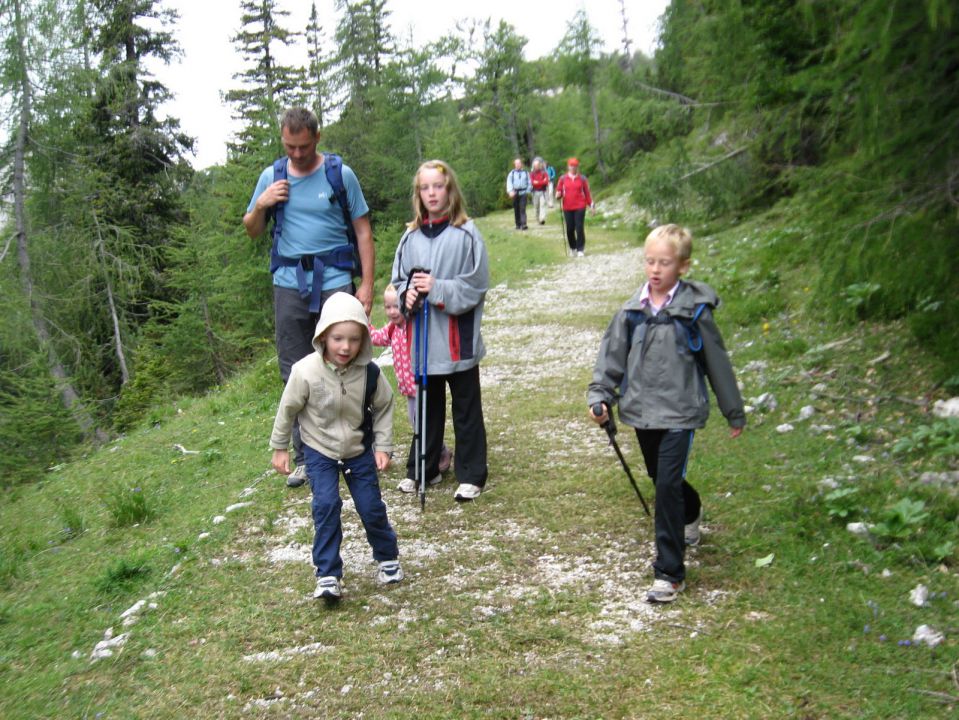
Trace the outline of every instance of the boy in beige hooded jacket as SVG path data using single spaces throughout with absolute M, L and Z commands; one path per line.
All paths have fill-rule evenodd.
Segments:
M 360 301 L 346 293 L 336 293 L 324 303 L 313 341 L 316 351 L 294 364 L 280 401 L 270 441 L 273 469 L 282 474 L 289 474 L 291 430 L 295 418 L 299 422 L 312 494 L 312 509 L 315 531 L 312 555 L 318 579 L 314 597 L 332 601 L 340 599 L 343 565 L 340 550 L 342 534 L 339 476 L 342 472 L 372 548 L 374 560 L 379 563 L 377 578 L 383 585 L 402 581 L 396 535 L 390 524 L 379 487 L 377 471 L 387 469 L 393 452 L 392 429 L 393 396 L 389 383 L 380 373 L 367 373 L 372 356 L 367 317 Z M 375 378 L 376 386 L 371 395 L 370 409 L 364 408 L 368 378 Z M 364 428 L 367 419 L 372 419 L 372 428 Z

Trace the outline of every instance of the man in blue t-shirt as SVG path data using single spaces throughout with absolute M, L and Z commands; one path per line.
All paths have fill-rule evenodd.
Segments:
M 255 239 L 263 234 L 272 209 L 279 203 L 285 203 L 283 225 L 277 249 L 279 257 L 297 259 L 306 256 L 320 256 L 348 243 L 344 217 L 325 172 L 323 155 L 316 150 L 320 135 L 317 118 L 306 108 L 292 108 L 283 115 L 281 122 L 281 138 L 288 160 L 287 179 L 274 180 L 274 166 L 267 167 L 261 174 L 243 220 L 248 235 Z M 296 266 L 279 266 L 273 274 L 276 343 L 281 379 L 287 382 L 292 364 L 314 351 L 312 341 L 319 312 L 310 313 L 310 297 L 301 296 Z M 368 207 L 355 173 L 344 163 L 342 173 L 361 264 L 361 282 L 355 293 L 350 271 L 325 265 L 321 280 L 321 303 L 337 291 L 353 292 L 370 314 L 373 296 L 374 250 Z M 295 469 L 288 477 L 287 483 L 291 488 L 304 484 L 307 478 L 298 424 L 293 431 Z M 312 291 L 314 281 L 312 269 L 305 272 L 308 289 Z

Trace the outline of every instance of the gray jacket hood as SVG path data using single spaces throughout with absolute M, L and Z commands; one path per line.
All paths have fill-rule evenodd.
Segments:
M 324 302 L 319 320 L 317 324 L 312 343 L 316 351 L 322 356 L 325 349 L 325 344 L 320 337 L 331 325 L 341 322 L 348 321 L 355 322 L 363 328 L 362 342 L 360 350 L 353 362 L 364 365 L 369 363 L 372 359 L 372 345 L 368 325 L 368 318 L 360 301 L 352 295 L 344 292 L 339 292 L 334 294 Z

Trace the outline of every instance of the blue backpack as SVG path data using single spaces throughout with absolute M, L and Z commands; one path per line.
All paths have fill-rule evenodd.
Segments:
M 321 255 L 306 255 L 296 258 L 284 257 L 279 254 L 278 247 L 283 228 L 285 203 L 279 203 L 272 208 L 271 214 L 273 218 L 270 272 L 274 272 L 280 267 L 295 267 L 300 294 L 303 299 L 310 298 L 310 312 L 318 314 L 322 289 L 322 272 L 326 265 L 350 272 L 354 278 L 361 272 L 357 238 L 352 222 L 348 199 L 342 176 L 342 158 L 336 154 L 324 153 L 324 167 L 327 180 L 341 209 L 346 229 L 347 243 Z M 288 179 L 288 157 L 282 157 L 273 162 L 273 181 Z M 314 271 L 314 279 L 312 293 L 308 287 L 306 272 Z

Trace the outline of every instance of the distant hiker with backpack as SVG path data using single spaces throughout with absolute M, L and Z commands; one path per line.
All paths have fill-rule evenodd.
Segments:
M 519 230 L 528 230 L 526 208 L 529 194 L 532 190 L 529 172 L 525 168 L 522 158 L 516 157 L 514 161 L 514 168 L 508 173 L 506 183 L 506 191 L 512 202 L 514 213 L 515 228 Z
M 281 138 L 287 154 L 261 173 L 243 221 L 250 238 L 259 238 L 272 218 L 271 270 L 273 277 L 276 345 L 281 379 L 286 382 L 293 364 L 313 351 L 313 333 L 323 302 L 335 292 L 354 292 L 353 277 L 361 277 L 360 284 L 354 293 L 368 313 L 372 309 L 374 262 L 374 251 L 368 207 L 354 172 L 335 155 L 316 152 L 320 134 L 316 115 L 303 108 L 292 108 L 281 119 Z M 303 485 L 307 479 L 298 427 L 294 426 L 293 435 L 295 469 L 286 482 L 291 488 Z
M 567 161 L 567 173 L 560 178 L 556 185 L 556 197 L 561 200 L 561 207 L 564 217 L 568 245 L 574 256 L 583 257 L 585 253 L 585 217 L 586 209 L 594 207 L 589 185 L 585 176 L 579 174 L 579 162 L 577 158 L 573 157 Z
M 734 372 L 712 313 L 720 304 L 716 292 L 704 283 L 680 279 L 689 270 L 693 239 L 688 230 L 677 225 L 663 225 L 652 231 L 645 240 L 646 282 L 614 316 L 603 337 L 587 395 L 590 418 L 602 426 L 610 419 L 611 408 L 618 404 L 620 422 L 635 429 L 648 473 L 655 486 L 655 526 L 656 558 L 653 565 L 655 579 L 646 596 L 648 603 L 672 602 L 685 587 L 684 548 L 699 544 L 702 513 L 701 498 L 685 477 L 695 429 L 705 427 L 709 410 L 707 378 L 734 438 L 739 436 L 747 420 Z
M 549 176 L 545 169 L 545 163 L 542 158 L 538 157 L 533 160 L 530 178 L 534 211 L 540 226 L 545 224 L 547 215 L 548 193 L 550 182 Z
M 483 239 L 473 221 L 468 218 L 464 201 L 456 176 L 448 164 L 437 159 L 422 163 L 414 176 L 412 201 L 414 217 L 398 244 L 392 270 L 392 284 L 400 292 L 400 305 L 419 322 L 421 315 L 428 316 L 427 389 L 425 444 L 425 478 L 432 481 L 438 474 L 446 413 L 446 385 L 450 390 L 455 443 L 454 469 L 458 484 L 453 497 L 458 501 L 469 501 L 479 497 L 487 482 L 487 438 L 483 414 L 478 363 L 486 354 L 480 330 L 489 277 L 488 257 Z M 404 492 L 416 492 L 417 458 L 415 437 L 407 464 L 407 477 L 397 488 Z M 416 312 L 423 302 L 427 304 L 428 314 Z
M 381 584 L 394 584 L 405 577 L 399 563 L 397 537 L 387 518 L 387 510 L 381 496 L 377 473 L 389 467 L 393 450 L 392 427 L 393 396 L 390 385 L 373 361 L 366 312 L 359 300 L 347 293 L 335 293 L 325 302 L 312 340 L 315 351 L 294 364 L 280 400 L 270 440 L 273 469 L 282 474 L 290 473 L 290 444 L 294 420 L 299 420 L 312 494 L 312 513 L 315 531 L 312 554 L 317 582 L 313 597 L 333 602 L 341 598 L 343 566 L 340 550 L 342 535 L 339 477 L 342 473 L 378 565 L 376 577 Z

